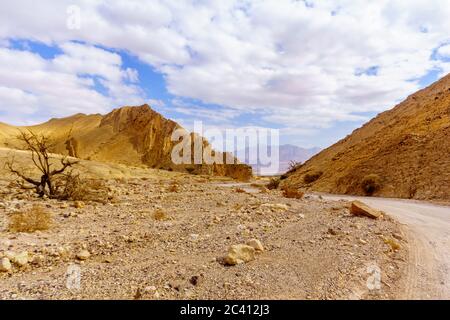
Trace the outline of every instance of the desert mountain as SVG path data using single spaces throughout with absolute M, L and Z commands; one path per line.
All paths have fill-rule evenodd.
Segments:
M 435 83 L 411 96 L 391 110 L 382 113 L 348 136 L 315 156 L 293 172 L 288 174 L 282 185 L 293 185 L 317 191 L 357 195 L 370 194 L 378 196 L 424 199 L 450 199 L 450 74 Z
M 77 114 L 66 118 L 54 119 L 39 125 L 24 127 L 15 127 L 0 123 L 0 146 L 15 149 L 21 149 L 21 145 L 15 138 L 19 129 L 28 129 L 36 133 L 46 135 L 56 142 L 52 152 L 62 154 L 66 154 L 83 159 L 119 163 L 134 166 L 144 166 L 161 169 L 181 171 L 187 171 L 192 173 L 222 175 L 241 179 L 245 179 L 251 176 L 251 168 L 244 164 L 214 164 L 210 165 L 202 164 L 174 164 L 171 159 L 172 150 L 177 143 L 171 140 L 173 130 L 182 129 L 177 123 L 165 118 L 147 105 L 136 107 L 124 107 L 114 110 L 106 115 L 95 114 L 91 115 Z M 196 140 L 203 144 L 203 148 L 211 148 L 207 141 L 197 135 L 191 134 L 192 141 Z
M 279 145 L 279 169 L 270 174 L 278 174 L 286 172 L 289 168 L 291 162 L 300 163 L 304 162 L 320 151 L 320 148 L 304 148 L 294 145 L 289 144 Z M 259 173 L 261 168 L 265 167 L 260 164 L 250 163 L 249 151 L 255 152 L 255 154 L 258 154 L 256 149 L 246 148 L 245 159 L 239 159 L 243 162 L 249 164 L 252 168 L 255 174 Z M 270 149 L 266 152 L 270 153 Z

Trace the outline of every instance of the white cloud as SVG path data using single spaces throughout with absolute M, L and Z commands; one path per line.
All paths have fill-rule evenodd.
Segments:
M 445 45 L 439 48 L 438 53 L 441 57 L 448 58 L 450 59 L 450 44 L 446 44 L 448 45 Z
M 47 65 L 45 61 L 29 61 L 31 70 L 50 71 L 67 78 L 68 85 L 80 89 L 94 105 L 106 107 L 111 101 L 87 89 L 87 80 L 73 75 L 88 72 L 102 77 L 101 82 L 113 96 L 113 101 L 127 101 L 127 95 L 138 98 L 140 89 L 133 85 L 123 86 L 121 81 L 135 83 L 137 79 L 135 72 L 121 69 L 119 56 L 91 46 L 82 46 L 66 42 L 76 39 L 95 45 L 126 50 L 152 66 L 164 74 L 169 92 L 177 96 L 193 98 L 240 112 L 253 112 L 268 121 L 285 126 L 293 133 L 296 126 L 303 129 L 327 127 L 340 120 L 363 120 L 357 113 L 383 111 L 419 88 L 418 79 L 434 68 L 440 68 L 445 72 L 449 71 L 448 63 L 429 60 L 434 49 L 448 42 L 450 26 L 450 7 L 447 0 L 381 0 L 377 1 L 331 0 L 310 1 L 308 8 L 303 1 L 274 0 L 258 1 L 132 1 L 126 0 L 86 1 L 40 1 L 37 7 L 33 1 L 17 0 L 2 5 L 0 12 L 0 38 L 27 38 L 61 45 L 66 54 Z M 73 3 L 81 8 L 81 30 L 66 29 L 66 7 Z M 15 80 L 2 75 L 6 87 L 23 88 Z M 367 70 L 376 66 L 376 74 L 355 75 L 356 70 Z M 439 49 L 440 56 L 448 56 L 449 45 Z M 76 92 L 66 92 L 68 100 L 74 99 Z
M 144 101 L 140 87 L 124 84 L 124 74 L 121 69 L 121 58 L 116 54 L 90 46 L 71 43 L 66 43 L 61 45 L 63 53 L 50 60 L 46 60 L 34 53 L 6 48 L 0 48 L 0 117 L 4 121 L 22 124 L 32 121 L 43 120 L 51 116 L 65 116 L 79 112 L 89 113 L 106 112 L 112 107 L 129 103 L 140 103 Z M 110 94 L 103 95 L 94 89 L 96 79 Z

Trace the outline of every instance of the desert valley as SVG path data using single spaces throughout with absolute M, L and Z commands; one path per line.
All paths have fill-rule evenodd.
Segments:
M 1 123 L 0 140 L 1 181 L 0 190 L 0 258 L 0 299 L 330 299 L 382 299 L 446 297 L 448 285 L 440 273 L 418 285 L 419 272 L 412 267 L 417 261 L 411 244 L 417 241 L 414 231 L 401 225 L 388 211 L 383 212 L 351 199 L 333 198 L 324 193 L 428 199 L 446 201 L 449 195 L 448 146 L 450 83 L 449 76 L 411 97 L 392 110 L 382 114 L 345 139 L 278 177 L 254 177 L 249 166 L 241 163 L 186 166 L 172 166 L 169 156 L 174 146 L 169 135 L 179 125 L 162 117 L 147 106 L 119 108 L 105 116 L 80 114 L 30 127 L 15 127 Z M 47 137 L 51 141 L 49 163 L 54 167 L 72 159 L 71 174 L 80 179 L 65 198 L 45 192 L 40 195 L 10 168 L 39 180 L 39 166 L 33 163 L 40 154 L 16 136 L 21 132 L 30 132 L 39 137 Z M 379 283 L 370 286 L 374 272 L 379 272 Z M 207 148 L 208 142 L 197 136 Z
M 9 306 L 14 317 L 28 310 L 33 317 L 72 314 L 95 317 L 84 306 L 98 307 L 99 316 L 131 316 L 132 312 L 153 316 L 161 314 L 169 319 L 230 318 L 287 319 L 307 313 L 334 318 L 338 314 L 381 317 L 393 314 L 388 307 L 400 307 L 403 318 L 408 312 L 428 317 L 437 305 L 384 303 L 390 300 L 450 300 L 450 9 L 449 0 L 300 0 L 71 0 L 49 1 L 14 0 L 0 2 L 0 308 L 4 317 Z M 114 300 L 92 303 L 88 300 Z

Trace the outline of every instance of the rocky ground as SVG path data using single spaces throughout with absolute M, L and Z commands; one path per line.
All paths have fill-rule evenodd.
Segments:
M 387 216 L 377 220 L 352 215 L 349 211 L 349 202 L 325 200 L 312 195 L 299 199 L 284 198 L 280 191 L 247 186 L 239 188 L 231 183 L 198 176 L 170 174 L 166 176 L 107 180 L 111 199 L 104 204 L 95 202 L 79 203 L 40 199 L 19 189 L 8 188 L 9 181 L 0 181 L 0 261 L 11 261 L 11 266 L 0 272 L 0 299 L 361 299 L 395 299 L 402 283 L 407 261 L 406 243 L 397 224 Z M 13 212 L 30 207 L 37 203 L 52 213 L 53 224 L 49 230 L 30 233 L 13 233 L 8 231 L 8 221 Z M 231 266 L 223 264 L 230 246 L 247 243 L 252 239 L 257 239 L 264 249 L 255 253 L 252 247 L 250 261 Z M 377 289 L 377 270 L 381 272 L 379 287 Z

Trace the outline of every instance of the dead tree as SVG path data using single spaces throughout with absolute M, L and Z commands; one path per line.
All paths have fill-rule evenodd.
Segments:
M 53 145 L 49 137 L 42 134 L 39 135 L 29 130 L 27 131 L 29 132 L 21 131 L 17 138 L 25 144 L 25 150 L 31 151 L 31 159 L 35 167 L 39 170 L 41 175 L 40 180 L 36 180 L 30 177 L 26 176 L 23 170 L 14 169 L 14 159 L 10 160 L 6 164 L 10 172 L 16 175 L 33 186 L 40 197 L 46 196 L 51 197 L 56 197 L 57 188 L 55 186 L 55 176 L 62 175 L 67 168 L 69 168 L 78 163 L 78 161 L 70 161 L 67 156 L 63 156 L 60 160 L 61 167 L 53 170 L 50 155 L 50 151 Z

